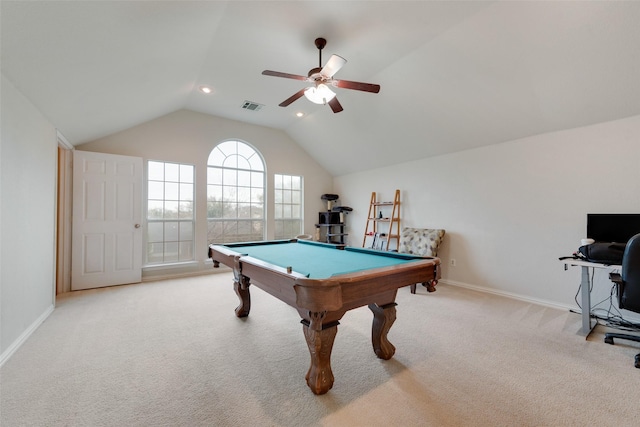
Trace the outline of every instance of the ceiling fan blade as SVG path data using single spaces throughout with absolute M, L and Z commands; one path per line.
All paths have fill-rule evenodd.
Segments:
M 343 108 L 336 97 L 333 97 L 328 103 L 334 113 L 338 113 L 344 110 L 343 109 Z
M 380 91 L 380 85 L 367 83 L 350 81 L 344 80 L 333 80 L 332 83 L 335 87 L 357 90 L 368 92 L 377 93 Z
M 347 61 L 343 58 L 339 56 L 334 54 L 330 58 L 329 60 L 319 73 L 326 78 L 330 78 L 338 71 L 342 68 Z
M 286 73 L 268 70 L 264 70 L 262 73 L 263 75 L 293 79 L 305 81 L 309 78 L 308 77 Z
M 303 96 L 306 89 L 305 87 L 278 105 L 281 107 L 286 107 L 295 101 Z

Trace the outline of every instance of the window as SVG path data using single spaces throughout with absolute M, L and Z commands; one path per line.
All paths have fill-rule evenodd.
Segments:
M 220 143 L 211 152 L 208 159 L 207 192 L 208 243 L 226 243 L 265 240 L 265 214 L 264 195 L 265 181 L 264 162 L 261 156 L 254 148 L 243 142 L 234 140 Z
M 147 264 L 158 264 L 189 261 L 194 260 L 194 166 L 190 165 L 155 161 L 149 161 L 147 165 L 147 181 L 148 185 L 147 198 Z
M 274 174 L 274 181 L 275 233 L 275 239 L 282 239 L 293 238 L 302 233 L 302 214 L 303 210 L 302 185 L 302 177 L 297 176 Z

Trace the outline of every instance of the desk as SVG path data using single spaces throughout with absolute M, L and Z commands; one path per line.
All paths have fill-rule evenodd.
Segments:
M 590 292 L 592 285 L 592 281 L 589 272 L 589 268 L 596 268 L 613 270 L 617 269 L 621 269 L 621 265 L 610 265 L 585 261 L 574 259 L 566 259 L 560 261 L 565 264 L 565 271 L 568 266 L 577 266 L 581 267 L 581 297 L 582 325 L 578 333 L 586 338 L 587 338 L 597 323 L 591 321 L 591 309 Z
M 314 394 L 325 394 L 333 385 L 334 379 L 330 364 L 331 352 L 339 321 L 347 311 L 366 305 L 373 312 L 372 341 L 374 352 L 381 359 L 390 359 L 395 352 L 395 347 L 387 340 L 387 334 L 396 317 L 395 298 L 399 287 L 440 279 L 440 258 L 410 255 L 339 246 L 295 239 L 288 240 L 218 245 L 209 245 L 209 256 L 217 268 L 221 262 L 234 270 L 234 289 L 241 303 L 234 311 L 238 317 L 248 316 L 250 308 L 249 284 L 253 284 L 296 309 L 302 319 L 303 331 L 311 357 L 311 365 L 305 377 L 308 385 Z

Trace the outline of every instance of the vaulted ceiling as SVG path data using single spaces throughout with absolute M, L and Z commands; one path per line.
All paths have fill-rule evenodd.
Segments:
M 1 1 L 1 72 L 75 145 L 117 132 L 183 108 L 244 122 L 282 129 L 334 175 L 377 167 L 640 114 L 640 2 L 325 1 Z M 335 52 L 348 61 L 335 78 L 381 84 L 380 94 L 335 88 L 344 111 L 334 114 L 327 105 L 314 105 L 303 97 L 284 109 L 277 105 L 308 84 L 301 81 L 261 75 L 265 69 L 303 75 L 319 64 L 315 38 L 327 38 L 323 63 Z M 245 100 L 264 105 L 258 112 L 241 108 Z M 197 89 L 204 84 L 214 90 L 207 96 Z

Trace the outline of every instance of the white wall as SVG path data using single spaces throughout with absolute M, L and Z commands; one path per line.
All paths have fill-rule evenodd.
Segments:
M 0 365 L 4 362 L 17 347 L 44 319 L 53 310 L 54 296 L 54 263 L 55 257 L 54 244 L 55 226 L 57 141 L 55 128 L 2 74 L 1 81 L 1 125 L 0 192 L 2 203 L 0 207 L 1 228 L 0 233 Z
M 554 305 L 571 306 L 580 280 L 578 269 L 565 272 L 557 258 L 575 251 L 585 234 L 587 212 L 640 212 L 640 116 L 567 131 L 556 132 L 501 144 L 333 178 L 283 132 L 183 110 L 77 148 L 84 150 L 138 156 L 149 159 L 195 163 L 198 182 L 206 182 L 206 162 L 209 152 L 218 141 L 236 138 L 252 143 L 265 157 L 270 179 L 275 172 L 305 175 L 305 232 L 313 233 L 318 211 L 325 209 L 319 195 L 329 192 L 340 194 L 342 203 L 355 209 L 347 218 L 351 245 L 361 245 L 371 191 L 377 191 L 384 200 L 391 199 L 396 188 L 402 189 L 402 226 L 446 228 L 447 232 L 440 254 L 444 262 L 444 282 L 479 288 Z M 53 308 L 56 155 L 57 141 L 54 127 L 3 75 L 1 80 L 0 219 L 0 365 Z M 596 302 L 610 287 L 605 272 L 596 272 Z M 206 229 L 197 229 L 198 259 L 205 259 Z M 457 268 L 447 265 L 451 258 L 457 259 Z M 206 216 L 203 206 L 196 215 Z
M 579 246 L 581 238 L 586 237 L 586 213 L 640 213 L 640 115 L 631 118 L 575 129 L 545 134 L 519 140 L 335 178 L 334 191 L 355 210 L 349 217 L 351 244 L 361 246 L 371 191 L 379 192 L 382 199 L 391 201 L 395 188 L 401 189 L 401 226 L 408 226 L 446 229 L 445 241 L 439 254 L 444 262 L 443 281 L 474 287 L 554 305 L 575 306 L 574 297 L 580 280 L 578 268 L 565 272 L 557 257 L 572 254 Z M 600 270 L 596 275 L 596 302 L 602 293 L 605 298 L 610 288 L 607 274 Z M 457 267 L 448 266 L 451 258 L 456 259 Z M 429 144 L 427 131 L 424 140 L 415 142 Z
M 77 146 L 78 150 L 93 151 L 141 157 L 145 160 L 157 160 L 188 163 L 196 165 L 196 200 L 206 201 L 206 186 L 197 183 L 206 183 L 207 175 L 207 160 L 212 149 L 220 142 L 231 139 L 239 139 L 252 145 L 263 155 L 266 165 L 268 194 L 267 192 L 267 238 L 274 238 L 273 207 L 273 174 L 300 175 L 304 177 L 305 219 L 304 233 L 313 235 L 318 218 L 318 212 L 327 208 L 320 198 L 323 193 L 332 193 L 332 176 L 282 131 L 225 119 L 187 110 L 180 110 L 132 128 L 101 139 Z M 207 246 L 206 236 L 207 232 L 206 221 L 196 221 L 196 255 L 197 265 L 190 270 L 200 270 L 212 268 L 205 265 Z M 186 269 L 150 269 L 143 271 L 143 277 L 148 278 L 157 275 L 175 274 Z M 200 203 L 196 208 L 196 218 L 206 218 L 206 203 Z

